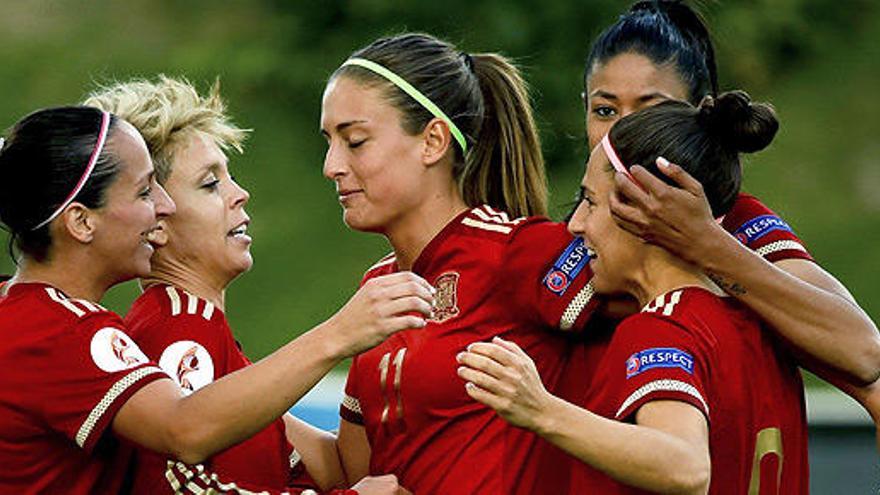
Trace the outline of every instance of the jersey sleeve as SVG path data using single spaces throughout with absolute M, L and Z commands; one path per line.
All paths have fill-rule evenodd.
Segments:
M 506 250 L 503 268 L 504 272 L 500 289 L 507 292 L 511 307 L 523 312 L 525 317 L 541 325 L 566 331 L 581 331 L 598 305 L 591 282 L 592 276 L 587 249 L 582 240 L 568 233 L 564 224 L 545 222 L 528 222 L 517 229 Z
M 701 345 L 698 337 L 679 324 L 652 314 L 640 313 L 629 318 L 619 325 L 612 340 L 604 362 L 609 368 L 612 382 L 608 389 L 615 390 L 616 420 L 628 420 L 646 403 L 657 400 L 675 400 L 685 402 L 700 410 L 706 417 L 710 418 L 710 408 L 705 387 L 708 383 L 710 360 L 705 346 Z
M 342 404 L 340 406 L 340 414 L 341 418 L 351 423 L 363 426 L 364 424 L 363 414 L 360 403 L 360 398 L 357 390 L 358 372 L 358 357 L 356 356 L 353 360 L 347 377 Z
M 154 380 L 167 377 L 155 363 L 151 362 L 127 334 L 123 323 L 117 315 L 109 312 L 98 312 L 81 317 L 72 328 L 46 343 L 39 361 L 43 363 L 50 362 L 51 368 L 35 374 L 29 393 L 41 397 L 40 410 L 43 419 L 56 430 L 61 432 L 90 453 L 123 404 L 137 391 Z
M 345 489 L 332 489 L 328 491 L 316 491 L 315 489 L 292 486 L 281 489 L 273 488 L 233 479 L 220 473 L 213 472 L 203 464 L 192 465 L 177 461 L 168 461 L 168 467 L 165 473 L 165 480 L 174 493 L 218 493 L 233 495 L 358 495 L 357 490 Z
M 740 194 L 731 210 L 724 218 L 722 226 L 743 244 L 771 262 L 787 259 L 798 259 L 813 260 L 804 243 L 794 232 L 792 228 L 776 213 L 754 197 L 746 194 Z

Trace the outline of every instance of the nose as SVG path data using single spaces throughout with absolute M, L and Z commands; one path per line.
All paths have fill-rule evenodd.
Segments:
M 234 180 L 231 180 L 234 189 L 233 192 L 233 207 L 242 207 L 246 205 L 249 201 L 250 195 L 249 191 L 244 188 L 238 183 Z
M 153 188 L 152 195 L 157 219 L 162 219 L 174 214 L 176 210 L 176 206 L 174 202 L 170 197 L 167 192 L 160 184 L 156 183 Z
M 578 204 L 567 225 L 568 231 L 574 236 L 583 238 L 585 231 L 584 226 L 585 224 L 584 219 L 586 206 L 584 201 L 578 202 Z
M 334 180 L 346 174 L 346 169 L 344 162 L 337 151 L 337 147 L 331 142 L 328 147 L 324 160 L 323 167 L 323 175 L 330 180 Z

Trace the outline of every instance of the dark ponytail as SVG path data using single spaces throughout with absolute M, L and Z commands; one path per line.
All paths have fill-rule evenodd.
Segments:
M 0 223 L 10 234 L 9 254 L 16 260 L 14 248 L 37 261 L 43 261 L 48 257 L 51 244 L 50 224 L 36 227 L 49 218 L 71 192 L 83 174 L 96 145 L 102 121 L 102 111 L 87 107 L 61 107 L 39 110 L 27 116 L 14 125 L 0 153 Z M 87 181 L 73 200 L 91 208 L 99 208 L 104 204 L 106 191 L 115 179 L 119 162 L 108 146 L 104 146 Z M 112 136 L 118 122 L 111 114 L 107 139 Z
M 526 85 L 516 68 L 500 54 L 467 54 L 459 51 L 452 45 L 427 34 L 410 33 L 378 40 L 352 54 L 350 58 L 363 58 L 383 66 L 415 87 L 441 109 L 463 133 L 468 149 L 466 154 L 457 143 L 453 143 L 455 161 L 453 172 L 466 205 L 477 206 L 484 203 L 517 216 L 546 214 L 547 190 L 542 153 Z M 380 75 L 357 65 L 342 65 L 330 78 L 345 76 L 364 84 L 381 88 L 386 99 L 403 114 L 402 127 L 408 134 L 421 133 L 434 116 L 418 102 Z
M 716 217 L 725 214 L 731 207 L 740 188 L 742 176 L 739 154 L 760 151 L 771 143 L 779 126 L 773 107 L 765 103 L 753 103 L 744 91 L 733 91 L 721 95 L 716 99 L 708 97 L 698 107 L 682 102 L 668 101 L 624 117 L 612 127 L 608 138 L 626 168 L 638 163 L 669 184 L 675 185 L 656 168 L 656 159 L 661 156 L 681 166 L 701 184 Z
M 623 53 L 635 53 L 645 56 L 656 65 L 672 64 L 688 91 L 689 101 L 696 106 L 705 95 L 716 95 L 718 91 L 718 78 L 714 49 L 708 29 L 698 13 L 681 0 L 648 0 L 635 3 L 626 14 L 600 34 L 593 44 L 585 66 L 585 85 L 596 65 L 600 65 Z

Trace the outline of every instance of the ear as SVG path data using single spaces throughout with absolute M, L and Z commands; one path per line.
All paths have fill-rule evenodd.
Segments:
M 447 153 L 452 145 L 452 137 L 446 122 L 438 118 L 434 118 L 428 123 L 423 132 L 424 143 L 424 147 L 422 155 L 423 163 L 427 166 L 432 166 L 439 162 Z
M 74 239 L 84 244 L 88 244 L 94 239 L 98 220 L 94 211 L 83 205 L 81 203 L 73 202 L 62 212 L 60 217 L 61 223 L 61 227 Z

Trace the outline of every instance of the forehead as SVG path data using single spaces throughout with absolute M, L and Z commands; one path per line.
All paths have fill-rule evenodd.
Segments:
M 600 143 L 593 148 L 588 161 L 584 177 L 581 185 L 588 188 L 595 192 L 605 191 L 604 190 L 611 185 L 613 174 L 609 172 L 610 163 Z
M 675 68 L 674 64 L 655 65 L 648 57 L 632 52 L 617 55 L 602 63 L 595 63 L 591 70 L 587 83 L 589 92 L 600 91 L 606 92 L 619 96 L 630 96 L 637 97 L 641 95 L 653 93 L 662 93 L 678 99 L 687 99 L 687 88 Z
M 209 135 L 201 131 L 197 131 L 188 136 L 185 142 L 181 143 L 180 148 L 174 155 L 172 172 L 189 173 L 194 173 L 202 169 L 212 166 L 225 166 L 227 162 L 227 158 L 214 139 Z
M 153 171 L 153 166 L 144 140 L 135 128 L 130 124 L 120 119 L 106 145 L 112 148 L 113 152 L 117 155 L 119 163 L 119 180 L 124 181 L 133 181 L 139 179 Z
M 380 121 L 396 114 L 396 110 L 382 98 L 381 88 L 361 83 L 349 77 L 342 75 L 331 80 L 325 89 L 322 99 L 322 114 L 321 121 L 322 129 L 329 132 L 335 126 L 341 123 L 363 120 Z

